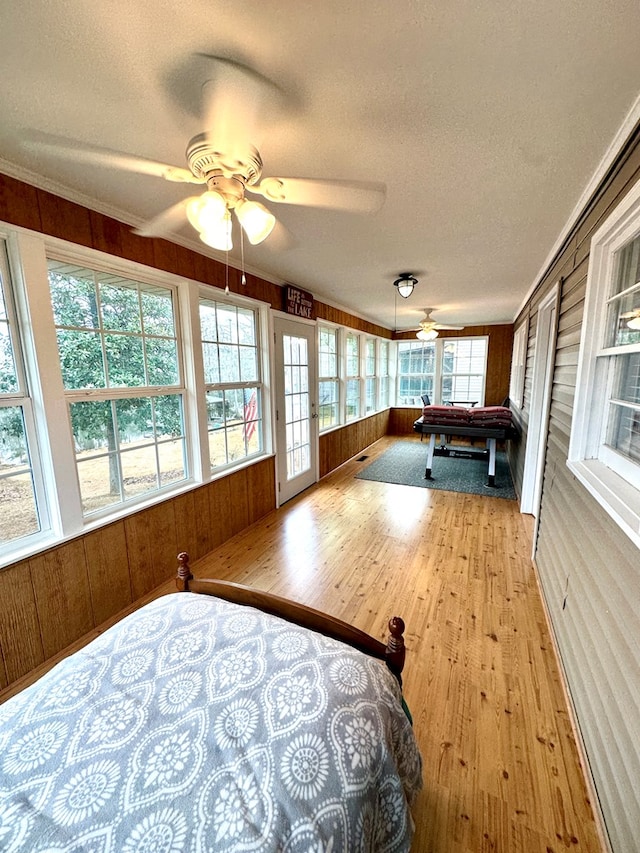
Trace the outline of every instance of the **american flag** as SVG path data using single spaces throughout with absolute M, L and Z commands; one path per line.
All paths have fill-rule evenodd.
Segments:
M 257 389 L 253 388 L 247 401 L 247 396 L 249 393 L 248 389 L 245 389 L 244 394 L 245 399 L 244 406 L 244 434 L 247 442 L 251 440 L 257 425 L 257 416 L 258 412 L 257 401 Z

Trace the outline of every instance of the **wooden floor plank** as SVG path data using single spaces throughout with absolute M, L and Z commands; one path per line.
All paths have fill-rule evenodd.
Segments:
M 532 519 L 519 513 L 517 502 L 485 496 L 464 495 L 355 479 L 357 472 L 397 440 L 415 440 L 386 437 L 367 449 L 367 462 L 350 461 L 299 496 L 214 550 L 194 565 L 195 574 L 243 582 L 329 612 L 384 640 L 389 616 L 401 615 L 407 623 L 405 689 L 424 763 L 424 788 L 415 807 L 416 835 L 413 850 L 422 853 L 546 853 L 601 853 L 602 848 L 589 802 L 561 682 L 530 557 Z M 152 595 L 173 589 L 168 583 Z

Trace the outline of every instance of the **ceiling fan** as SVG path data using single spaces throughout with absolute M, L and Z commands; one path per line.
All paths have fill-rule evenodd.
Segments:
M 459 326 L 442 324 L 432 319 L 431 312 L 436 309 L 430 308 L 424 308 L 425 316 L 420 322 L 417 334 L 418 339 L 426 341 L 433 340 L 438 337 L 438 330 L 461 330 L 465 326 Z
M 247 199 L 246 193 L 256 194 L 271 203 L 312 206 L 371 214 L 380 208 L 385 199 L 385 186 L 380 183 L 309 178 L 263 177 L 263 161 L 254 141 L 260 130 L 260 119 L 269 112 L 280 92 L 274 83 L 251 69 L 232 60 L 199 54 L 205 60 L 208 76 L 202 86 L 203 118 L 204 130 L 189 140 L 186 150 L 187 169 L 116 151 L 38 132 L 27 134 L 22 141 L 25 146 L 86 164 L 112 167 L 162 178 L 172 182 L 206 185 L 205 192 L 181 200 L 136 229 L 136 233 L 143 236 L 163 237 L 180 228 L 188 221 L 196 230 L 204 243 L 222 252 L 232 249 L 232 211 L 252 244 L 259 244 L 270 235 L 276 223 L 275 215 L 262 203 Z

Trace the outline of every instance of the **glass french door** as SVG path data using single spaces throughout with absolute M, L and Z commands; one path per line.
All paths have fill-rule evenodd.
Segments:
M 278 489 L 278 503 L 282 504 L 317 481 L 317 466 L 318 424 L 316 406 L 315 327 L 292 320 L 276 317 L 274 323 L 276 350 L 276 434 Z

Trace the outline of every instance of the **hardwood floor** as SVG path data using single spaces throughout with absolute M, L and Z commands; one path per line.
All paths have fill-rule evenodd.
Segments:
M 588 798 L 556 662 L 531 562 L 531 518 L 520 514 L 515 501 L 406 487 L 355 479 L 355 473 L 399 438 L 384 438 L 368 449 L 366 462 L 351 461 L 278 510 L 206 556 L 193 567 L 197 575 L 231 579 L 298 600 L 338 616 L 383 639 L 388 618 L 397 614 L 406 619 L 408 652 L 404 689 L 424 761 L 424 788 L 415 809 L 416 835 L 413 850 L 428 853 L 521 853 L 602 850 Z
M 555 656 L 531 562 L 531 518 L 519 513 L 517 501 L 392 485 L 356 479 L 355 474 L 399 438 L 387 437 L 366 449 L 367 461 L 350 461 L 310 489 L 223 544 L 192 566 L 196 575 L 239 581 L 297 600 L 341 618 L 384 640 L 389 616 L 400 615 L 406 620 L 407 662 L 403 686 L 423 758 L 424 788 L 415 807 L 416 835 L 412 850 L 418 853 L 559 853 L 568 849 L 578 853 L 603 851 L 591 810 Z M 175 589 L 172 582 L 144 599 Z

